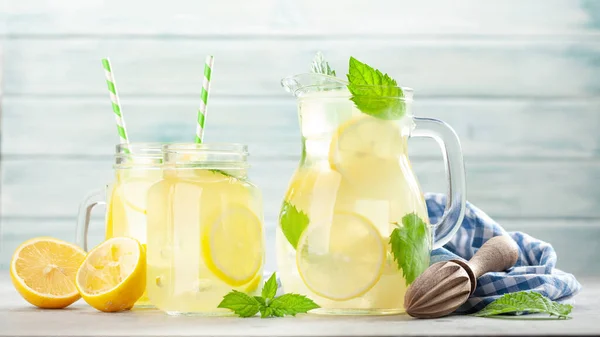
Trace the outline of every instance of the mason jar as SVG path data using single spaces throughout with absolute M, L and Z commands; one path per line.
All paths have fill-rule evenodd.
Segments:
M 77 225 L 76 242 L 87 251 L 88 247 L 88 231 L 92 210 L 97 205 L 106 205 L 105 222 L 105 239 L 124 236 L 135 238 L 144 246 L 146 242 L 146 234 L 147 224 L 146 220 L 147 206 L 146 199 L 149 188 L 161 178 L 162 150 L 162 144 L 154 143 L 117 144 L 114 159 L 114 180 L 102 188 L 92 192 L 86 196 L 80 205 Z M 135 306 L 148 306 L 149 302 L 145 293 L 138 301 Z
M 163 146 L 163 157 L 162 178 L 148 190 L 147 283 L 149 297 L 153 305 L 169 314 L 228 315 L 230 310 L 216 308 L 224 296 L 233 289 L 249 293 L 255 292 L 261 281 L 265 253 L 262 199 L 260 190 L 248 180 L 247 146 L 239 144 L 173 144 Z

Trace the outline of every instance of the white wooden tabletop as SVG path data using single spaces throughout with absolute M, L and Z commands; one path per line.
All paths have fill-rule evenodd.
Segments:
M 600 326 L 597 322 L 600 304 L 600 278 L 581 280 L 584 287 L 583 291 L 575 298 L 573 320 L 541 320 L 529 315 L 527 320 L 494 319 L 458 316 L 432 320 L 417 320 L 405 315 L 370 317 L 330 317 L 311 315 L 299 316 L 295 318 L 275 318 L 271 319 L 219 317 L 170 317 L 156 310 L 136 310 L 128 312 L 112 314 L 98 312 L 80 301 L 67 309 L 57 310 L 41 310 L 28 305 L 14 290 L 5 271 L 0 273 L 0 336 L 50 336 L 54 335 L 69 336 L 363 336 L 454 335 L 497 335 L 600 334 Z

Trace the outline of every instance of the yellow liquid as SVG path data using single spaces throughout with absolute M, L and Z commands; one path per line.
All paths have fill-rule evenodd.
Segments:
M 339 101 L 326 99 L 330 92 L 321 92 L 322 99 L 300 103 L 304 150 L 302 162 L 290 182 L 284 205 L 292 205 L 307 216 L 309 223 L 300 235 L 295 248 L 284 230 L 284 220 L 281 216 L 277 232 L 277 251 L 278 269 L 284 291 L 305 294 L 322 307 L 313 313 L 332 314 L 392 314 L 404 312 L 404 298 L 407 288 L 406 280 L 393 255 L 389 241 L 392 232 L 407 214 L 416 213 L 425 223 L 429 223 L 424 199 L 410 165 L 407 153 L 407 134 L 405 121 L 380 120 L 357 111 L 350 100 Z M 429 234 L 419 243 L 429 250 L 431 238 Z M 428 265 L 429 255 L 422 263 Z
M 106 239 L 123 236 L 135 238 L 144 246 L 146 245 L 146 230 L 147 224 L 146 219 L 147 199 L 147 194 L 150 187 L 159 180 L 162 175 L 160 169 L 118 169 L 116 172 L 116 179 L 111 189 L 106 221 Z M 146 293 L 136 302 L 136 306 L 142 307 L 151 306 Z
M 251 293 L 257 291 L 260 283 L 264 261 L 264 233 L 262 221 L 262 201 L 258 188 L 245 181 L 219 171 L 189 168 L 164 171 L 164 178 L 150 189 L 148 196 L 148 211 L 147 288 L 149 297 L 153 305 L 170 314 L 230 315 L 231 311 L 217 308 L 224 295 L 234 289 Z

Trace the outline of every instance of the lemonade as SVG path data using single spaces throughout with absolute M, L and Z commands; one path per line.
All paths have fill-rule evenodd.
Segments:
M 250 293 L 257 290 L 261 279 L 264 257 L 264 237 L 261 194 L 258 189 L 246 180 L 245 146 L 228 144 L 218 145 L 182 144 L 165 147 L 165 163 L 162 180 L 151 188 L 148 195 L 147 287 L 150 300 L 158 308 L 170 314 L 188 314 L 225 315 L 230 314 L 229 310 L 216 308 L 224 296 L 233 289 Z
M 299 99 L 304 147 L 304 155 L 300 166 L 292 177 L 283 205 L 277 237 L 277 251 L 279 272 L 285 292 L 305 293 L 323 308 L 316 312 L 355 314 L 380 314 L 402 312 L 404 294 L 409 283 L 395 260 L 389 240 L 393 230 L 402 226 L 403 217 L 412 214 L 428 223 L 426 207 L 420 189 L 412 172 L 407 154 L 407 141 L 412 119 L 384 120 L 369 116 L 359 111 L 349 99 L 339 99 L 350 94 L 341 89 L 309 93 Z M 422 265 L 428 265 L 431 238 L 428 231 L 416 245 L 422 246 L 427 253 L 420 256 Z
M 299 167 L 293 175 L 282 205 L 276 239 L 278 268 L 284 292 L 304 293 L 322 307 L 311 312 L 325 314 L 359 314 L 370 315 L 404 313 L 404 299 L 408 286 L 428 267 L 431 249 L 445 244 L 459 228 L 464 212 L 465 202 L 464 166 L 459 141 L 453 130 L 440 120 L 412 117 L 412 89 L 398 87 L 391 77 L 351 57 L 347 80 L 339 79 L 321 55 L 317 54 L 312 69 L 314 73 L 294 76 L 282 79 L 282 85 L 297 97 L 303 151 Z M 425 201 L 408 157 L 408 139 L 415 136 L 435 138 L 443 148 L 450 191 L 447 208 L 438 224 L 430 226 Z
M 106 197 L 107 208 L 105 222 L 105 239 L 116 237 L 131 237 L 137 239 L 144 247 L 146 242 L 146 216 L 147 210 L 146 199 L 149 188 L 162 177 L 160 166 L 162 162 L 161 144 L 141 143 L 139 144 L 126 144 L 118 145 L 115 157 L 115 177 L 113 182 L 109 184 L 107 189 L 92 195 L 85 200 L 81 206 L 78 227 L 78 243 L 87 250 L 87 228 L 89 224 L 90 205 L 94 206 L 94 201 L 102 203 Z M 145 293 L 136 304 L 136 306 L 149 306 L 150 304 Z

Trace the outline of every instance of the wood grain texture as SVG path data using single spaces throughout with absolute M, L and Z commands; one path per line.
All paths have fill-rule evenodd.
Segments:
M 600 124 L 600 99 L 576 100 L 506 100 L 425 99 L 415 101 L 413 110 L 417 115 L 441 119 L 450 124 L 460 137 L 466 159 L 491 158 L 499 159 L 536 158 L 550 158 L 591 159 L 600 156 L 600 133 L 596 132 Z M 7 158 L 58 155 L 62 156 L 79 155 L 88 157 L 101 156 L 105 158 L 112 155 L 117 136 L 108 98 L 43 98 L 9 97 L 4 101 L 3 138 L 2 152 Z M 291 97 L 278 99 L 232 99 L 217 97 L 211 99 L 207 123 L 206 139 L 210 142 L 238 142 L 248 144 L 253 158 L 296 158 L 300 153 L 300 135 L 295 98 Z M 122 102 L 131 141 L 183 142 L 190 141 L 195 131 L 195 109 L 199 99 L 186 98 L 124 98 Z M 410 142 L 410 155 L 415 158 L 440 156 L 434 141 L 415 139 Z
M 250 144 L 253 180 L 263 189 L 267 224 L 272 231 L 287 183 L 298 162 L 300 147 L 295 101 L 279 86 L 280 77 L 306 71 L 315 51 L 322 50 L 341 76 L 345 73 L 350 54 L 386 71 L 403 85 L 416 88 L 415 114 L 443 119 L 454 127 L 461 139 L 467 164 L 468 199 L 497 219 L 511 219 L 506 225 L 552 241 L 559 252 L 559 263 L 577 272 L 600 274 L 596 261 L 600 223 L 600 90 L 600 2 L 591 0 L 511 0 L 484 2 L 476 0 L 372 1 L 349 5 L 340 1 L 257 0 L 250 2 L 235 1 L 181 0 L 154 4 L 143 1 L 95 0 L 79 1 L 11 0 L 0 3 L 0 46 L 2 54 L 2 111 L 0 233 L 0 269 L 16 244 L 31 236 L 46 234 L 70 239 L 78 203 L 85 193 L 111 179 L 111 155 L 116 136 L 99 58 L 111 56 L 132 140 L 188 142 L 193 134 L 204 56 L 209 53 L 216 55 L 206 137 L 212 141 L 235 141 Z M 414 140 L 410 145 L 415 168 L 425 191 L 446 191 L 438 147 L 431 141 Z M 95 234 L 98 241 L 102 235 L 98 225 Z
M 312 0 L 297 1 L 291 0 L 257 0 L 249 2 L 229 0 L 214 1 L 206 0 L 181 0 L 166 2 L 143 3 L 143 11 L 140 1 L 92 0 L 77 2 L 76 6 L 66 6 L 68 1 L 27 0 L 10 2 L 8 14 L 10 35 L 103 35 L 120 36 L 125 32 L 130 36 L 156 35 L 161 36 L 179 35 L 204 36 L 257 35 L 276 36 L 284 34 L 301 38 L 308 35 L 329 35 L 352 36 L 367 34 L 375 36 L 397 35 L 410 37 L 422 35 L 453 35 L 464 34 L 469 36 L 490 35 L 507 36 L 550 35 L 554 37 L 577 34 L 594 34 L 599 32 L 598 4 L 592 0 L 577 1 L 559 0 L 533 0 L 525 1 L 513 0 L 495 1 L 491 4 L 475 0 L 461 0 L 449 2 L 441 0 L 411 1 L 404 0 L 396 1 L 375 0 L 367 2 L 354 2 L 341 8 L 339 2 Z
M 58 335 L 65 336 L 158 336 L 162 337 L 181 336 L 231 337 L 238 336 L 368 336 L 451 336 L 512 335 L 516 332 L 525 335 L 597 335 L 600 331 L 597 324 L 597 308 L 600 303 L 600 280 L 596 278 L 582 278 L 583 289 L 580 295 L 576 297 L 576 304 L 572 314 L 573 319 L 556 321 L 544 320 L 545 315 L 516 320 L 475 318 L 464 315 L 434 320 L 417 320 L 404 315 L 395 315 L 383 317 L 365 316 L 334 316 L 300 315 L 296 318 L 263 320 L 259 318 L 240 319 L 233 317 L 172 317 L 155 310 L 136 310 L 115 314 L 99 313 L 81 301 L 66 310 L 40 310 L 27 305 L 11 287 L 8 274 L 0 272 L 0 294 L 4 300 L 0 304 L 0 335 L 13 337 Z
M 317 50 L 322 50 L 340 74 L 346 74 L 348 58 L 352 55 L 389 73 L 403 86 L 416 88 L 417 97 L 436 96 L 531 97 L 588 97 L 600 95 L 600 68 L 597 61 L 600 55 L 600 39 L 576 38 L 572 40 L 508 40 L 430 39 L 407 41 L 390 38 L 366 39 L 296 40 L 292 39 L 262 40 L 244 38 L 224 39 L 162 39 L 158 38 L 125 40 L 108 38 L 34 39 L 10 39 L 6 41 L 5 74 L 7 95 L 95 95 L 104 98 L 106 91 L 99 59 L 105 55 L 110 55 L 121 95 L 125 98 L 132 95 L 163 97 L 170 95 L 199 95 L 204 54 L 213 54 L 216 58 L 211 89 L 212 95 L 245 96 L 286 96 L 279 84 L 281 77 L 308 71 L 310 61 Z

